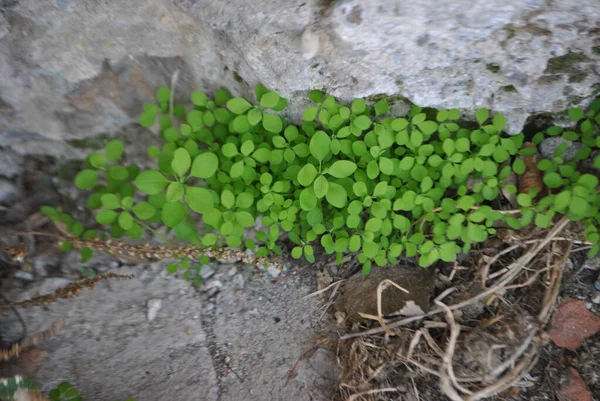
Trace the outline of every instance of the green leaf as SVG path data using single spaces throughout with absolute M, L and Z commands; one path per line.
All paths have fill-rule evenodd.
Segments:
M 342 208 L 346 205 L 347 201 L 347 195 L 346 191 L 343 186 L 335 183 L 331 182 L 328 189 L 326 196 L 327 201 L 333 206 L 338 208 Z
M 238 194 L 236 198 L 236 202 L 235 207 L 243 209 L 250 208 L 254 202 L 254 197 L 251 193 L 245 192 Z
M 481 108 L 476 111 L 476 118 L 479 124 L 479 125 L 483 125 L 484 122 L 488 120 L 489 116 L 489 110 L 485 109 L 486 108 Z
M 208 213 L 212 211 L 214 206 L 213 199 L 212 195 L 210 191 L 204 188 L 194 187 L 186 187 L 186 194 L 185 198 L 188 205 L 192 210 L 198 213 Z
M 174 227 L 182 221 L 185 217 L 185 209 L 181 202 L 167 202 L 163 207 L 161 213 L 161 217 L 163 222 L 166 226 L 170 228 Z
M 323 175 L 319 175 L 314 182 L 313 188 L 316 196 L 320 199 L 324 197 L 327 193 L 329 188 L 329 184 L 327 180 Z
M 556 195 L 554 199 L 554 208 L 560 211 L 560 210 L 564 209 L 569 205 L 571 198 L 571 194 L 570 192 L 565 190 Z
M 256 108 L 252 108 L 248 113 L 247 116 L 247 120 L 250 125 L 255 126 L 262 120 L 263 115 L 260 109 Z
M 443 261 L 447 262 L 451 262 L 455 261 L 456 257 L 456 247 L 455 242 L 445 242 L 440 246 L 439 251 L 440 257 Z
M 120 181 L 127 179 L 128 175 L 129 175 L 128 171 L 125 167 L 121 166 L 111 166 L 107 171 L 109 177 L 115 180 Z
M 80 189 L 91 189 L 96 185 L 99 175 L 97 171 L 89 169 L 85 169 L 79 172 L 75 178 L 75 186 Z
M 191 163 L 191 159 L 190 155 L 186 149 L 182 148 L 177 148 L 174 153 L 174 157 L 171 163 L 171 167 L 176 174 L 181 177 L 185 175 L 190 167 Z
M 212 177 L 216 172 L 219 165 L 218 158 L 214 153 L 210 152 L 204 152 L 194 158 L 191 169 L 191 176 L 206 179 Z
M 310 141 L 309 146 L 310 154 L 314 157 L 319 161 L 324 160 L 326 156 L 330 153 L 330 149 L 331 139 L 325 132 L 321 131 L 317 131 L 312 137 Z
M 310 186 L 313 182 L 318 173 L 314 165 L 310 164 L 306 164 L 308 165 L 303 166 L 298 173 L 297 179 L 300 184 L 306 187 Z
M 513 164 L 513 170 L 515 173 L 520 175 L 524 173 L 526 169 L 526 166 L 523 160 L 517 157 L 514 161 Z
M 161 103 L 168 102 L 170 99 L 171 93 L 170 95 L 170 90 L 167 86 L 163 86 L 158 88 L 156 95 L 157 100 Z
M 354 119 L 353 124 L 358 128 L 362 130 L 366 130 L 370 127 L 372 123 L 371 119 L 367 116 L 363 115 L 360 115 Z
M 145 220 L 147 220 L 151 218 L 155 215 L 156 211 L 156 209 L 150 204 L 146 202 L 140 202 L 133 207 L 133 211 L 136 216 L 140 219 Z
M 315 117 L 316 118 L 318 111 L 317 107 L 311 106 L 312 107 L 308 107 L 304 112 L 302 117 L 304 121 L 314 121 Z
M 103 194 L 101 197 L 101 201 L 103 206 L 108 209 L 116 209 L 121 207 L 120 201 L 118 197 L 116 195 L 112 194 Z
M 387 101 L 385 100 L 380 100 L 375 103 L 374 108 L 377 116 L 384 114 L 388 111 L 389 107 L 389 105 Z
M 562 186 L 563 184 L 563 180 L 561 176 L 557 173 L 551 172 L 544 174 L 543 180 L 544 184 L 548 186 L 550 188 L 558 188 Z
M 121 227 L 125 230 L 127 230 L 131 229 L 134 223 L 134 219 L 133 218 L 129 212 L 123 211 L 125 212 L 121 212 L 118 218 L 118 222 Z
M 418 125 L 419 129 L 426 135 L 430 135 L 437 131 L 438 126 L 436 122 L 432 121 L 425 121 L 419 124 Z
M 95 218 L 98 223 L 104 225 L 109 225 L 113 223 L 116 219 L 118 214 L 113 210 L 104 210 L 97 214 Z
M 593 191 L 595 191 L 597 186 L 598 186 L 598 179 L 596 176 L 589 174 L 583 174 L 577 181 L 579 184 Z
M 105 153 L 108 160 L 112 162 L 119 160 L 122 156 L 124 151 L 124 147 L 123 143 L 119 140 L 113 140 L 108 142 L 105 148 Z
M 357 99 L 355 100 L 354 100 L 351 106 L 352 113 L 356 115 L 362 114 L 366 109 L 366 102 L 362 99 Z
M 244 114 L 248 110 L 253 107 L 252 106 L 248 101 L 242 98 L 232 98 L 227 101 L 226 106 L 230 111 L 238 115 Z
M 233 143 L 226 143 L 222 146 L 221 151 L 225 157 L 231 158 L 236 156 L 239 154 L 236 145 Z
M 232 192 L 226 189 L 222 191 L 221 196 L 221 203 L 225 208 L 230 209 L 234 206 L 235 202 L 235 197 Z
M 263 118 L 263 127 L 269 132 L 277 134 L 281 132 L 283 128 L 282 118 L 276 115 L 264 113 Z
M 517 194 L 517 202 L 520 206 L 524 207 L 528 207 L 532 205 L 532 200 L 530 195 L 521 193 L 523 194 Z
M 136 178 L 135 183 L 138 189 L 144 193 L 150 195 L 158 194 L 166 187 L 169 182 L 163 174 L 158 171 L 154 170 L 148 170 L 140 173 Z
M 216 234 L 210 233 L 207 234 L 206 233 L 202 239 L 202 244 L 207 247 L 212 246 L 216 244 L 218 238 Z
M 168 202 L 172 202 L 180 200 L 183 196 L 185 191 L 185 189 L 184 185 L 179 182 L 172 182 L 168 185 L 166 195 L 166 199 Z
M 505 128 L 506 123 L 506 119 L 504 115 L 502 114 L 496 114 L 493 119 L 492 125 L 500 132 L 501 131 Z
M 402 158 L 399 164 L 399 168 L 403 171 L 410 171 L 414 165 L 415 163 L 415 158 L 410 156 L 405 156 L 407 157 Z
M 327 173 L 337 178 L 344 178 L 349 176 L 353 174 L 357 169 L 357 165 L 353 162 L 345 160 L 339 160 L 335 162 L 327 169 Z
M 318 199 L 314 192 L 313 187 L 308 187 L 301 191 L 299 198 L 301 208 L 307 211 L 312 209 L 317 206 Z
M 191 94 L 191 100 L 194 105 L 199 106 L 205 106 L 209 100 L 207 95 L 205 93 L 197 91 L 193 91 Z
M 586 116 L 585 115 L 584 111 L 580 108 L 572 108 L 568 110 L 568 112 L 569 118 L 573 121 L 577 121 L 582 119 Z
M 244 211 L 239 211 L 241 212 L 236 212 L 235 215 L 236 220 L 242 227 L 247 228 L 254 226 L 255 220 L 253 216 L 249 213 Z
M 269 108 L 273 109 L 272 108 L 276 107 L 280 99 L 280 95 L 278 93 L 274 92 L 268 92 L 264 94 L 263 94 L 261 98 L 260 99 L 260 104 L 262 107 Z

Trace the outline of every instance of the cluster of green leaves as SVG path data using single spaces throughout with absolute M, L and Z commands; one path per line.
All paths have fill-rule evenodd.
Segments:
M 54 389 L 49 392 L 49 397 L 50 401 L 82 401 L 83 399 L 80 395 L 80 391 L 74 387 L 68 382 L 62 382 Z M 123 401 L 136 401 L 132 398 L 128 398 Z
M 110 142 L 103 153 L 92 153 L 87 160 L 88 167 L 75 178 L 77 188 L 93 190 L 87 202 L 90 209 L 97 210 L 96 222 L 110 226 L 110 235 L 139 238 L 145 230 L 162 224 L 173 230 L 179 239 L 207 247 L 217 246 L 242 247 L 255 250 L 259 256 L 282 252 L 278 240 L 284 232 L 293 243 L 292 256 L 314 261 L 314 245 L 319 243 L 327 254 L 335 254 L 338 261 L 347 253 L 357 253 L 366 274 L 373 265 L 394 264 L 400 255 L 417 256 L 422 267 L 439 261 L 454 261 L 458 252 L 468 252 L 473 244 L 485 241 L 501 220 L 516 229 L 532 223 L 547 228 L 556 213 L 566 214 L 573 220 L 586 222 L 588 239 L 596 244 L 591 253 L 598 253 L 600 216 L 596 176 L 577 172 L 577 161 L 585 159 L 598 147 L 599 103 L 595 102 L 587 113 L 575 108 L 568 113 L 578 124 L 579 132 L 553 127 L 535 137 L 536 145 L 547 135 L 561 135 L 567 141 L 581 141 L 585 146 L 573 160 L 564 160 L 562 145 L 553 160 L 540 160 L 545 182 L 553 192 L 538 201 L 535 193 L 517 195 L 522 214 L 502 213 L 498 199 L 502 187 L 516 193 L 516 187 L 503 184 L 512 173 L 523 174 L 526 168 L 521 157 L 537 152 L 536 148 L 523 147 L 524 135 L 504 136 L 505 117 L 482 108 L 476 112 L 477 129 L 460 127 L 458 110 L 430 110 L 412 106 L 407 116 L 397 117 L 388 115 L 389 104 L 383 99 L 371 105 L 361 98 L 345 106 L 318 90 L 309 92 L 314 105 L 304 111 L 302 124 L 296 126 L 280 116 L 288 100 L 259 84 L 255 91 L 257 105 L 233 96 L 225 89 L 218 90 L 213 99 L 201 92 L 191 93 L 191 110 L 177 104 L 170 109 L 170 90 L 162 86 L 157 93 L 158 104 L 146 104 L 138 122 L 145 127 L 157 127 L 163 146 L 147 148 L 149 155 L 157 161 L 156 169 L 141 171 L 136 165 L 119 166 L 124 146 L 118 141 Z M 256 225 L 258 217 L 265 228 L 250 238 L 246 230 Z M 196 230 L 199 216 L 207 230 Z M 134 195 L 138 189 L 144 198 Z

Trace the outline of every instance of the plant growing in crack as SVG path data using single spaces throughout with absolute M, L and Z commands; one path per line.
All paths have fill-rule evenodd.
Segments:
M 173 103 L 170 90 L 162 86 L 157 92 L 157 104 L 146 104 L 138 122 L 144 127 L 157 128 L 162 147 L 148 147 L 148 156 L 156 160 L 156 168 L 144 171 L 134 164 L 123 164 L 124 147 L 118 139 L 110 142 L 103 151 L 88 155 L 86 168 L 77 175 L 74 185 L 90 192 L 86 203 L 113 239 L 126 236 L 137 239 L 163 225 L 178 238 L 202 250 L 223 247 L 244 249 L 260 258 L 282 253 L 281 233 L 291 241 L 291 256 L 315 262 L 315 246 L 321 246 L 326 254 L 335 254 L 338 263 L 349 253 L 356 254 L 366 275 L 375 266 L 394 264 L 401 255 L 416 257 L 423 268 L 439 261 L 454 262 L 458 253 L 465 253 L 504 226 L 517 230 L 533 224 L 546 229 L 557 215 L 567 215 L 571 220 L 583 222 L 592 257 L 600 252 L 598 177 L 583 170 L 580 163 L 594 155 L 593 166 L 600 168 L 599 148 L 600 100 L 593 102 L 588 112 L 576 107 L 568 115 L 578 126 L 571 131 L 555 126 L 537 134 L 526 147 L 524 135 L 504 136 L 505 117 L 480 108 L 476 113 L 477 129 L 461 128 L 458 110 L 429 111 L 413 105 L 407 116 L 389 116 L 387 102 L 382 99 L 371 105 L 359 98 L 346 106 L 319 90 L 309 92 L 314 105 L 304 111 L 301 124 L 295 124 L 279 115 L 287 107 L 287 99 L 259 84 L 255 89 L 256 105 L 221 88 L 213 98 L 202 92 L 191 92 L 191 109 Z M 540 160 L 534 167 L 543 172 L 544 194 L 535 186 L 520 194 L 516 185 L 505 182 L 512 175 L 523 176 L 528 170 L 523 158 L 537 153 L 537 145 L 547 136 L 561 136 L 566 142 L 557 148 L 553 159 Z M 86 230 L 63 212 L 44 207 L 45 213 L 65 223 L 70 234 L 84 239 L 107 236 L 96 230 Z M 503 194 L 516 194 L 516 210 L 503 210 L 498 199 Z M 168 266 L 171 273 L 183 268 L 190 278 L 197 277 L 190 262 Z M 579 142 L 583 146 L 572 159 L 564 158 L 569 142 Z M 83 260 L 91 257 L 91 248 L 80 246 Z M 264 228 L 252 236 L 248 234 L 259 220 Z M 69 241 L 64 242 L 63 249 L 70 248 Z M 197 229 L 201 220 L 205 229 Z

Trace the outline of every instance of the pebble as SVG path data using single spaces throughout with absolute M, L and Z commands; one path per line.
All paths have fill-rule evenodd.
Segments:
M 276 267 L 273 265 L 269 265 L 267 268 L 267 272 L 274 278 L 276 278 L 281 274 L 281 270 L 280 270 Z
M 236 267 L 232 267 L 228 272 L 229 277 L 230 276 L 233 276 L 237 274 L 237 269 Z
M 161 308 L 162 304 L 162 300 L 160 299 L 149 299 L 147 302 L 147 317 L 148 321 L 153 321 L 156 317 L 158 312 Z
M 206 280 L 213 276 L 215 274 L 215 270 L 209 265 L 203 265 L 200 271 L 200 274 L 203 279 Z
M 10 182 L 6 180 L 0 179 L 0 205 L 9 206 L 13 204 L 17 200 L 18 196 L 18 192 L 14 185 Z
M 232 281 L 236 289 L 243 289 L 245 284 L 244 278 L 242 274 L 236 274 L 233 279 Z
M 15 277 L 25 281 L 33 281 L 34 279 L 33 274 L 29 272 L 19 271 L 16 274 L 15 272 Z

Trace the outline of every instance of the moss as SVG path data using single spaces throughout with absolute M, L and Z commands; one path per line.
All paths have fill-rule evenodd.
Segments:
M 489 63 L 491 64 L 486 64 L 486 69 L 493 73 L 497 73 L 500 72 L 500 66 L 497 65 L 497 64 Z
M 67 140 L 66 142 L 71 146 L 75 148 L 82 149 L 96 150 L 104 148 L 105 146 L 112 138 L 107 135 L 99 135 L 94 137 L 79 139 Z
M 584 97 L 576 96 L 570 96 L 567 98 L 567 102 L 569 106 L 569 107 L 581 104 L 581 102 L 585 100 L 585 98 Z
M 600 46 L 593 46 L 592 49 L 592 53 L 595 55 L 600 55 Z
M 315 0 L 315 4 L 317 7 L 321 16 L 325 16 L 329 15 L 330 11 L 338 0 Z
M 482 60 L 478 58 L 478 59 L 473 60 L 473 63 L 476 64 L 480 63 L 481 61 Z
M 232 71 L 232 73 L 234 80 L 238 83 L 240 83 L 247 84 L 245 80 L 235 71 Z
M 588 73 L 584 71 L 574 71 L 569 77 L 568 83 L 579 83 L 585 80 L 585 79 L 588 75 Z
M 499 89 L 505 92 L 514 93 L 518 92 L 516 88 L 512 85 L 507 85 L 503 86 Z
M 311 65 L 310 69 L 311 67 L 311 69 L 315 69 L 319 67 L 320 64 L 318 63 L 314 63 L 316 64 Z
M 549 59 L 547 65 L 546 69 L 543 73 L 550 74 L 568 74 L 572 73 L 573 69 L 578 63 L 582 62 L 589 61 L 589 59 L 584 53 L 569 52 L 567 54 Z
M 542 84 L 551 84 L 562 80 L 562 75 L 544 75 L 537 80 L 537 83 Z
M 382 93 L 382 94 L 371 95 L 365 99 L 372 102 L 376 102 L 380 100 L 386 100 L 390 106 L 391 105 L 400 101 L 406 103 L 410 105 L 414 104 L 407 98 L 403 96 L 399 95 L 390 95 Z

